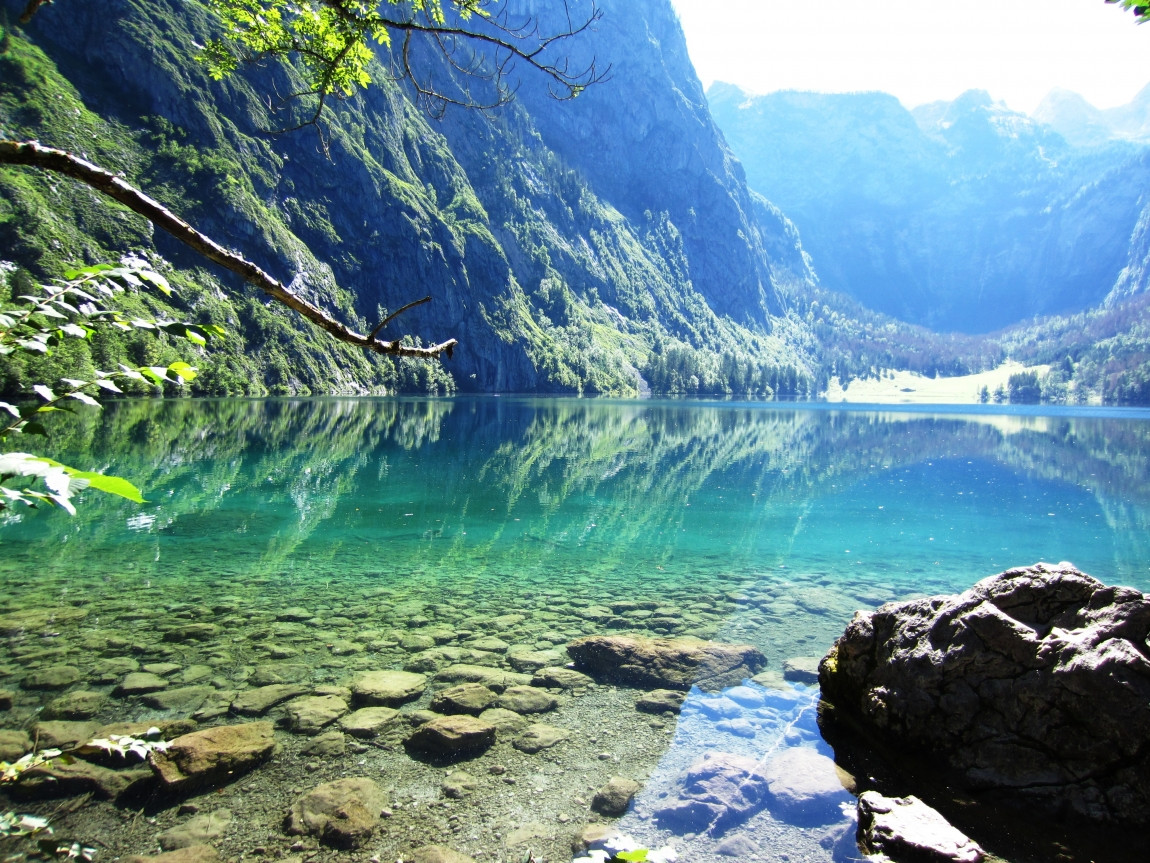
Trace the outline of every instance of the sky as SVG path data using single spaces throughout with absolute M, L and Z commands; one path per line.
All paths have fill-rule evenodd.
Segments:
M 844 92 L 878 89 L 895 95 L 908 109 L 927 102 L 952 99 L 968 89 L 983 89 L 1015 110 L 1031 113 L 1049 90 L 1058 87 L 1076 92 L 1101 109 L 1125 104 L 1150 81 L 1150 24 L 1136 25 L 1132 13 L 1099 0 L 854 0 L 672 0 L 685 32 L 690 56 L 705 87 L 717 80 L 737 84 L 751 93 L 762 94 L 784 89 Z

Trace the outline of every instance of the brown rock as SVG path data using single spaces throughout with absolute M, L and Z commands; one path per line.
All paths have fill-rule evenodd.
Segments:
M 150 764 L 166 788 L 176 790 L 190 789 L 211 783 L 222 784 L 233 780 L 270 757 L 276 748 L 272 723 L 265 721 L 219 726 L 200 730 L 177 738 L 166 751 L 153 753 Z
M 315 735 L 347 713 L 349 708 L 347 702 L 335 695 L 325 695 L 323 696 L 306 696 L 294 699 L 285 706 L 285 720 L 288 728 L 294 732 L 302 734 Z
M 571 732 L 545 723 L 536 723 L 526 727 L 522 733 L 512 742 L 513 747 L 530 755 L 552 747 L 566 740 L 571 736 Z
M 98 723 L 87 721 L 75 721 L 54 720 L 37 722 L 34 727 L 34 734 L 41 749 L 47 748 L 70 749 L 87 742 L 94 738 L 101 727 Z
M 258 716 L 262 715 L 275 706 L 289 700 L 303 695 L 308 692 L 308 688 L 304 686 L 295 684 L 270 684 L 242 691 L 231 703 L 232 712 L 247 716 Z
M 494 743 L 496 730 L 495 726 L 478 718 L 462 714 L 436 718 L 418 727 L 408 739 L 408 746 L 417 750 L 443 754 L 484 749 Z
M 107 701 L 108 697 L 104 693 L 82 690 L 76 690 L 65 694 L 55 699 L 47 705 L 41 715 L 45 720 L 87 720 L 93 717 Z
M 502 692 L 509 686 L 530 684 L 532 676 L 485 666 L 466 664 L 452 664 L 441 670 L 435 675 L 435 681 L 441 683 L 480 683 L 498 693 Z
M 411 854 L 410 863 L 476 863 L 474 858 L 445 846 L 437 845 L 428 845 L 417 849 Z
M 489 688 L 479 683 L 464 683 L 449 688 L 437 694 L 430 703 L 430 709 L 443 714 L 455 714 L 464 713 L 474 715 L 479 715 L 497 699 L 497 694 Z
M 116 800 L 129 791 L 133 791 L 153 780 L 152 772 L 145 767 L 118 770 L 100 766 L 80 759 L 55 759 L 47 764 L 25 771 L 14 790 L 21 794 L 37 797 L 73 796 L 90 793 L 101 799 Z
M 357 738 L 371 738 L 377 736 L 397 721 L 400 715 L 399 711 L 393 708 L 378 706 L 362 708 L 344 716 L 340 719 L 339 724 L 343 731 Z
M 766 660 L 760 651 L 750 645 L 731 645 L 691 638 L 653 638 L 601 635 L 585 637 L 570 643 L 567 648 L 578 669 L 616 682 L 650 688 L 689 690 L 695 684 L 706 691 L 739 684 L 743 679 L 751 677 L 766 665 Z
M 633 780 L 622 777 L 612 777 L 607 784 L 596 792 L 591 803 L 592 810 L 608 817 L 620 817 L 625 813 L 633 797 L 640 789 L 639 783 Z
M 232 812 L 226 808 L 197 814 L 186 822 L 164 831 L 159 836 L 160 847 L 166 851 L 170 851 L 206 843 L 223 835 L 232 822 Z
M 354 699 L 361 704 L 368 705 L 397 706 L 420 697 L 427 685 L 426 675 L 405 671 L 383 670 L 368 672 L 355 679 L 351 686 Z
M 334 847 L 346 849 L 358 848 L 368 840 L 379 821 L 382 810 L 387 808 L 389 801 L 387 793 L 369 778 L 355 777 L 324 783 L 296 800 L 286 820 L 285 831 L 293 835 L 309 834 Z
M 214 848 L 208 845 L 199 844 L 152 856 L 130 855 L 123 858 L 123 863 L 219 863 L 220 857 Z
M 28 733 L 22 730 L 5 729 L 0 731 L 0 761 L 13 762 L 32 750 L 33 746 L 32 740 Z
M 686 693 L 678 690 L 657 689 L 640 695 L 636 700 L 636 709 L 642 712 L 657 714 L 670 713 L 679 713 L 686 697 Z
M 553 666 L 541 668 L 535 672 L 530 684 L 539 687 L 566 689 L 583 689 L 594 685 L 594 680 L 587 675 L 573 669 L 564 667 Z
M 530 714 L 547 712 L 556 709 L 559 705 L 559 699 L 543 690 L 532 686 L 511 686 L 506 689 L 495 702 L 496 707 L 512 711 L 521 714 Z

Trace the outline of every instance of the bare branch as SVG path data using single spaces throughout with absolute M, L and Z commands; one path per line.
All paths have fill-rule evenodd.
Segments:
M 31 142 L 0 140 L 0 163 L 36 167 L 76 179 L 127 207 L 150 221 L 206 258 L 234 273 L 307 319 L 340 341 L 384 355 L 433 359 L 445 354 L 450 357 L 458 341 L 453 339 L 426 348 L 403 345 L 400 340 L 380 341 L 375 337 L 379 329 L 365 337 L 299 296 L 259 267 L 236 253 L 224 248 L 154 200 L 113 174 L 70 153 Z M 404 308 L 427 301 L 421 300 Z
M 368 336 L 369 339 L 374 339 L 383 328 L 388 323 L 406 311 L 414 307 L 430 302 L 432 298 L 430 295 L 423 298 L 409 302 L 394 312 L 384 318 L 372 331 Z
M 28 0 L 26 7 L 18 20 L 20 24 L 25 24 L 29 23 L 41 6 L 47 5 L 51 4 L 52 0 Z

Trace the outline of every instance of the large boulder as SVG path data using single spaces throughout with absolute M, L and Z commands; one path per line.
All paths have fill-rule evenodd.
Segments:
M 213 727 L 190 733 L 174 739 L 166 750 L 152 753 L 150 761 L 153 769 L 165 787 L 174 791 L 230 782 L 257 766 L 271 756 L 276 748 L 272 723 L 266 720 L 239 724 Z
M 949 765 L 970 790 L 994 792 L 1054 813 L 1070 812 L 1094 821 L 1140 825 L 1150 823 L 1150 677 L 1150 599 L 1135 589 L 1107 586 L 1067 564 L 1039 564 L 989 577 L 962 594 L 885 605 L 873 612 L 857 614 L 820 665 L 821 694 L 833 707 L 825 716 L 844 720 L 871 738 L 924 753 Z
M 875 791 L 866 791 L 858 798 L 858 836 L 861 848 L 869 855 L 885 855 L 891 859 L 921 861 L 925 863 L 979 863 L 986 859 L 986 854 L 977 844 L 947 822 L 942 815 L 913 796 L 902 798 L 888 798 Z
M 568 644 L 567 649 L 579 670 L 616 682 L 647 688 L 688 690 L 694 685 L 705 690 L 715 690 L 741 683 L 744 679 L 752 677 L 766 665 L 766 659 L 758 649 L 748 645 L 732 645 L 691 638 L 654 638 L 614 635 L 598 635 L 581 638 Z

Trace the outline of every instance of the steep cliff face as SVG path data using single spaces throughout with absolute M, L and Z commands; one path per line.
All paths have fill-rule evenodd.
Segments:
M 644 388 L 643 371 L 663 344 L 711 353 L 752 354 L 764 361 L 803 367 L 809 361 L 772 330 L 772 314 L 781 311 L 776 284 L 811 277 L 796 231 L 779 212 L 753 202 L 738 166 L 711 120 L 676 21 L 667 0 L 604 4 L 604 22 L 572 51 L 611 57 L 615 75 L 570 104 L 548 99 L 526 73 L 519 101 L 493 115 L 453 110 L 441 123 L 428 120 L 397 85 L 383 84 L 334 107 L 329 119 L 330 160 L 311 129 L 268 135 L 299 120 L 290 107 L 270 112 L 268 94 L 292 92 L 291 72 L 277 66 L 253 67 L 223 84 L 210 81 L 193 56 L 211 32 L 212 19 L 199 4 L 174 0 L 108 0 L 103 3 L 44 6 L 25 30 L 9 34 L 8 44 L 44 58 L 42 72 L 58 90 L 74 87 L 76 109 L 92 122 L 91 144 L 68 120 L 36 109 L 25 82 L 0 83 L 0 121 L 6 132 L 87 153 L 153 193 L 215 238 L 241 251 L 304 294 L 365 327 L 411 299 L 431 293 L 434 302 L 404 315 L 391 329 L 429 340 L 455 336 L 462 343 L 448 369 L 461 389 L 635 393 Z M 0 253 L 48 277 L 62 261 L 106 258 L 131 249 L 153 250 L 185 268 L 201 263 L 134 217 L 122 216 L 133 230 L 93 232 L 82 227 L 100 203 L 85 191 L 56 191 L 60 183 L 7 170 L 0 172 Z M 326 366 L 344 390 L 370 388 L 379 364 L 334 347 L 218 274 L 197 274 L 188 287 L 191 307 L 215 309 L 243 341 L 234 362 L 256 364 L 217 389 L 262 391 L 257 378 L 276 365 L 275 391 L 327 390 Z M 544 29 L 555 25 L 553 5 L 522 0 L 524 14 L 537 14 Z M 424 373 L 398 375 L 399 384 L 428 385 Z M 43 217 L 45 207 L 70 228 L 66 237 Z M 18 0 L 3 0 L 12 21 L 23 6 Z M 307 368 L 291 367 L 306 355 Z
M 1086 309 L 1101 302 L 1126 264 L 1131 231 L 1143 206 L 1141 198 L 1150 178 L 1136 150 L 1127 144 L 1084 151 L 1069 146 L 1061 136 L 973 91 L 950 103 L 935 103 L 909 112 L 885 94 L 825 95 L 784 92 L 753 98 L 728 85 L 717 85 L 708 93 L 713 113 L 746 168 L 750 186 L 768 197 L 796 221 L 825 285 L 843 290 L 871 308 L 941 331 L 987 332 L 1033 316 Z

